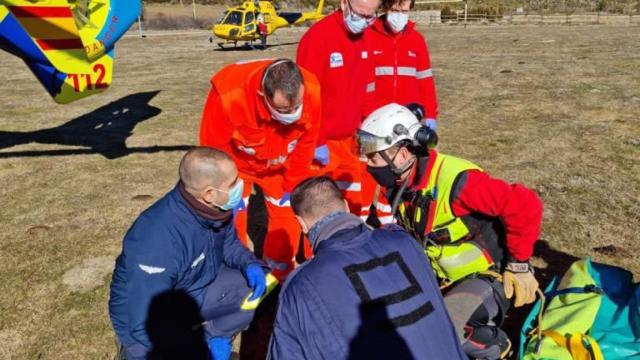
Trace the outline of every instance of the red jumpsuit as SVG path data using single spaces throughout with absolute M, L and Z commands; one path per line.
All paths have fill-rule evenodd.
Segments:
M 403 105 L 414 103 L 421 104 L 425 111 L 424 118 L 436 120 L 438 115 L 438 107 L 428 48 L 425 39 L 415 28 L 415 24 L 410 21 L 402 32 L 394 33 L 387 28 L 385 14 L 370 27 L 365 34 L 369 50 L 375 69 L 375 90 L 373 94 L 373 110 L 393 102 Z M 368 209 L 374 199 L 375 180 L 369 176 L 363 176 L 362 184 L 363 192 L 363 210 Z M 391 209 L 387 202 L 385 197 L 381 195 L 377 199 L 376 209 L 379 220 L 384 224 L 392 221 Z M 366 217 L 369 212 L 363 212 L 361 216 Z M 363 164 L 363 171 L 366 171 L 366 164 Z
M 330 160 L 328 165 L 320 169 L 320 173 L 328 175 L 335 180 L 343 192 L 353 214 L 360 214 L 362 206 L 361 191 L 361 169 L 355 135 L 365 115 L 365 109 L 372 106 L 366 103 L 367 93 L 372 93 L 375 89 L 373 70 L 370 60 L 371 56 L 365 44 L 364 35 L 354 35 L 348 32 L 344 23 L 342 11 L 337 10 L 312 26 L 301 39 L 297 52 L 297 63 L 316 75 L 322 88 L 322 119 L 318 145 L 327 145 L 330 153 Z
M 318 137 L 320 118 L 320 87 L 314 75 L 301 68 L 304 84 L 303 112 L 300 120 L 290 125 L 284 125 L 273 119 L 264 102 L 264 98 L 259 94 L 263 72 L 273 60 L 260 60 L 251 62 L 228 65 L 211 78 L 212 87 L 205 105 L 200 132 L 200 144 L 220 148 L 232 156 L 238 168 L 239 176 L 244 180 L 243 203 L 235 217 L 239 237 L 246 245 L 247 231 L 247 204 L 254 183 L 260 186 L 265 196 L 268 219 L 268 227 L 264 245 L 264 258 L 273 269 L 273 274 L 281 280 L 293 269 L 293 259 L 298 250 L 301 229 L 292 212 L 289 201 L 283 198 L 284 194 L 292 191 L 295 185 L 309 176 L 309 171 Z

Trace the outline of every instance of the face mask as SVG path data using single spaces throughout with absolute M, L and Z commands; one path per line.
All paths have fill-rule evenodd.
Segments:
M 370 24 L 367 20 L 358 15 L 353 13 L 349 10 L 343 12 L 344 14 L 344 18 L 345 24 L 350 32 L 355 35 L 362 33 Z
M 382 167 L 377 167 L 367 166 L 367 170 L 375 180 L 377 183 L 386 188 L 392 187 L 396 185 L 397 176 L 395 174 L 390 164 Z
M 294 123 L 298 121 L 301 117 L 303 105 L 302 103 L 293 113 L 289 114 L 283 114 L 277 111 L 270 105 L 269 101 L 265 97 L 265 102 L 269 111 L 271 114 L 272 118 L 276 120 L 285 125 L 289 125 Z
M 398 33 L 404 30 L 408 22 L 408 14 L 400 12 L 393 12 L 391 11 L 386 14 L 387 23 L 394 33 Z
M 367 170 L 372 176 L 376 181 L 380 185 L 388 188 L 396 185 L 396 181 L 400 178 L 400 176 L 410 169 L 414 163 L 414 161 L 408 161 L 398 168 L 394 163 L 394 162 L 399 153 L 399 150 L 392 159 L 389 159 L 387 155 L 383 152 L 381 152 L 381 155 L 387 163 L 387 165 L 380 167 L 372 167 L 367 164 Z
M 228 191 L 224 191 L 219 189 L 214 188 L 215 190 L 229 194 L 228 195 L 228 199 L 226 203 L 220 206 L 216 204 L 221 210 L 228 211 L 234 209 L 242 200 L 242 196 L 244 185 L 243 179 L 239 179 L 234 187 Z

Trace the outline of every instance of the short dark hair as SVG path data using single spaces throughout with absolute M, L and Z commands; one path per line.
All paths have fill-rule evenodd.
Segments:
M 303 82 L 302 75 L 298 66 L 292 60 L 286 59 L 280 59 L 275 61 L 266 68 L 263 77 L 262 85 L 264 94 L 271 100 L 279 89 L 292 104 L 296 100 L 298 93 Z
M 344 199 L 338 185 L 330 178 L 326 176 L 319 176 L 306 179 L 296 186 L 291 195 L 291 205 L 293 210 L 296 215 L 303 217 L 313 218 L 317 219 L 343 208 L 344 204 Z
M 381 10 L 384 12 L 388 12 L 394 5 L 399 4 L 400 4 L 406 1 L 410 1 L 410 9 L 413 9 L 415 5 L 415 0 L 382 0 L 381 6 Z

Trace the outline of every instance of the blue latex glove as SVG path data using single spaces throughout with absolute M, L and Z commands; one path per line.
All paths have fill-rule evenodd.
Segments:
M 250 301 L 256 300 L 261 297 L 265 293 L 266 289 L 266 278 L 262 267 L 258 264 L 253 263 L 248 265 L 245 269 L 245 276 L 247 280 L 249 286 L 253 289 L 253 293 L 249 300 Z
M 212 356 L 214 360 L 229 360 L 231 355 L 232 349 L 231 337 L 212 337 L 208 342 L 209 349 Z
M 279 202 L 280 207 L 281 206 L 284 206 L 286 203 L 290 201 L 290 195 L 292 195 L 288 192 L 286 192 L 282 197 Z
M 315 160 L 321 164 L 321 165 L 326 166 L 329 162 L 330 155 L 329 154 L 329 150 L 326 144 L 316 147 L 314 154 L 314 160 Z
M 432 118 L 426 118 L 424 122 L 425 125 L 435 132 L 437 132 L 437 120 Z

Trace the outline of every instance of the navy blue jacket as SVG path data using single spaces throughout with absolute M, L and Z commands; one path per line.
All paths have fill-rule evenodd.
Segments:
M 371 231 L 364 224 L 336 232 L 318 243 L 315 257 L 291 274 L 281 293 L 279 308 L 270 345 L 268 359 L 444 359 L 449 360 L 466 359 L 446 309 L 433 272 L 423 252 L 413 238 L 396 226 L 390 226 L 385 229 Z
M 252 262 L 259 262 L 254 255 L 239 242 L 232 221 L 224 222 L 208 220 L 196 214 L 189 206 L 176 186 L 175 188 L 141 214 L 124 237 L 122 253 L 117 258 L 112 280 L 109 310 L 114 329 L 120 341 L 126 346 L 140 344 L 147 348 L 152 347 L 145 327 L 149 306 L 154 296 L 172 289 L 186 291 L 201 307 L 207 286 L 213 282 L 223 264 L 236 269 L 243 269 Z

